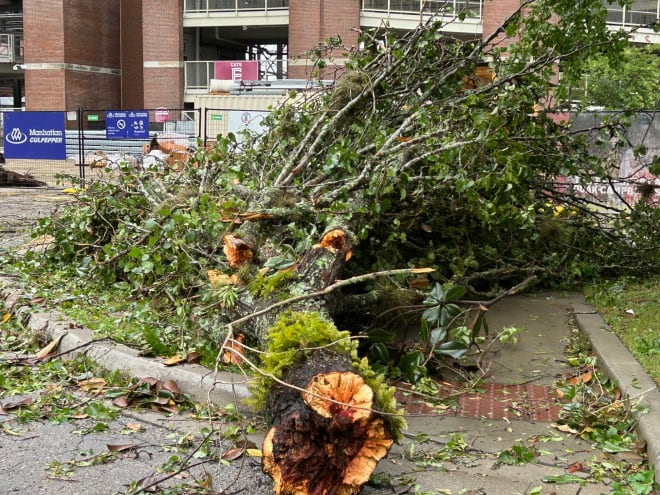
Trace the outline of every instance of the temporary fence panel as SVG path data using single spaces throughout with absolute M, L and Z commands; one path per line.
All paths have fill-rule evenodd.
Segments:
M 189 151 L 197 146 L 197 138 L 200 134 L 198 110 L 184 109 L 169 109 L 163 108 L 143 110 L 83 110 L 63 112 L 65 150 L 61 158 L 33 157 L 28 158 L 4 156 L 4 147 L 2 150 L 5 170 L 23 175 L 27 174 L 51 187 L 71 185 L 72 179 L 58 179 L 61 175 L 89 179 L 102 175 L 108 168 L 117 168 L 123 163 L 139 169 L 143 164 L 151 142 L 154 137 L 175 160 L 178 156 L 182 161 Z M 5 128 L 6 112 L 0 110 L 0 136 L 6 144 L 5 134 L 21 132 Z M 38 116 L 42 112 L 22 112 Z
M 84 110 L 80 112 L 80 121 L 76 136 L 72 136 L 71 147 L 67 147 L 67 151 L 79 166 L 81 178 L 88 180 L 90 171 L 113 169 L 126 164 L 140 170 L 145 164 L 145 158 L 151 151 L 150 146 L 153 139 L 165 153 L 182 161 L 187 157 L 187 153 L 196 147 L 199 133 L 197 110 L 179 109 L 169 109 L 163 107 L 149 110 Z
M 604 160 L 609 160 L 613 151 L 615 165 L 612 170 L 612 177 L 607 181 L 595 181 L 587 185 L 579 183 L 575 178 L 567 177 L 567 182 L 575 192 L 600 203 L 619 208 L 633 206 L 643 199 L 644 184 L 653 190 L 660 190 L 660 177 L 649 170 L 649 166 L 660 156 L 660 111 L 640 111 L 631 116 L 629 125 L 623 130 L 625 147 L 607 141 L 599 144 L 596 139 L 604 119 L 619 115 L 620 112 L 605 112 L 585 112 L 572 116 L 571 125 L 573 131 L 586 131 L 593 129 L 591 153 L 596 156 L 602 156 Z M 656 192 L 645 201 L 660 207 L 660 195 Z M 645 153 L 637 153 L 641 149 L 645 149 Z
M 78 170 L 75 164 L 75 160 L 68 160 L 64 147 L 68 144 L 68 137 L 69 129 L 77 129 L 77 112 L 70 113 L 60 112 L 27 112 L 15 109 L 1 109 L 0 114 L 0 135 L 2 139 L 2 167 L 5 171 L 2 176 L 3 185 L 18 185 L 29 184 L 30 179 L 36 180 L 38 184 L 52 186 L 62 185 L 66 186 L 71 184 L 70 180 L 58 180 L 58 175 L 67 175 L 78 176 Z M 41 120 L 42 115 L 56 116 L 58 130 L 52 132 L 58 135 L 58 150 L 51 156 L 48 151 L 42 154 L 34 151 L 42 145 L 40 143 L 32 144 L 31 134 L 48 134 L 49 130 L 44 132 Z M 36 127 L 34 131 L 27 128 Z

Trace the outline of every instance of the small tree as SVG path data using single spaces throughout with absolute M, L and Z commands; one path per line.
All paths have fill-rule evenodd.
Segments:
M 574 89 L 572 97 L 587 105 L 596 106 L 611 110 L 651 110 L 660 108 L 660 97 L 658 89 L 658 74 L 660 74 L 660 47 L 656 45 L 626 47 L 620 57 L 609 57 L 603 54 L 597 54 L 588 60 L 580 85 Z

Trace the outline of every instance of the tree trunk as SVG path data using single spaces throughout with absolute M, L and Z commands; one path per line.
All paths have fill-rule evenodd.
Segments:
M 6 169 L 0 164 L 0 187 L 40 187 L 47 186 L 47 183 L 36 179 L 29 174 L 22 174 Z
M 351 369 L 350 357 L 319 350 L 299 366 L 289 371 L 283 380 L 293 387 L 279 387 L 273 390 L 268 400 L 267 413 L 272 422 L 263 444 L 262 465 L 265 472 L 274 479 L 276 495 L 353 495 L 359 492 L 363 484 L 368 481 L 379 460 L 387 454 L 393 442 L 393 438 L 382 418 L 372 411 L 373 392 L 360 376 Z
M 388 452 L 393 442 L 393 435 L 383 417 L 373 411 L 374 392 L 353 367 L 351 356 L 322 348 L 304 352 L 306 358 L 287 370 L 279 381 L 270 389 L 265 408 L 269 429 L 262 447 L 262 468 L 274 481 L 276 495 L 356 495 L 370 477 L 377 464 Z M 271 301 L 266 305 L 260 298 L 260 307 L 250 309 L 240 322 L 250 321 L 249 325 L 232 324 L 233 333 L 244 332 L 263 349 L 267 348 L 268 331 L 283 310 L 319 314 L 331 321 L 328 295 L 322 291 L 337 281 L 351 253 L 344 230 L 334 229 L 328 232 L 297 261 L 294 274 L 285 289 L 291 296 L 285 304 Z M 224 250 L 230 265 L 236 267 L 249 262 L 255 257 L 250 245 L 236 235 L 227 235 L 224 240 Z
M 345 263 L 352 255 L 344 230 L 334 228 L 323 235 L 321 241 L 307 250 L 291 269 L 296 275 L 281 288 L 280 292 L 286 292 L 291 295 L 284 304 L 278 303 L 272 298 L 260 297 L 255 301 L 242 299 L 241 304 L 235 305 L 236 311 L 231 327 L 238 332 L 247 334 L 248 338 L 257 343 L 260 349 L 265 349 L 268 330 L 282 310 L 303 311 L 315 312 L 327 317 L 331 311 L 328 306 L 329 298 L 323 296 L 319 292 L 334 283 L 341 275 Z M 227 234 L 223 240 L 224 246 L 223 250 L 230 266 L 237 268 L 252 261 L 257 257 L 250 243 L 245 242 L 239 234 Z M 249 325 L 244 327 L 237 325 L 248 321 Z

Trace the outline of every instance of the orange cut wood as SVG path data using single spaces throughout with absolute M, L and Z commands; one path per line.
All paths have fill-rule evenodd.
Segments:
M 274 494 L 279 495 L 357 495 L 370 477 L 379 461 L 386 456 L 393 443 L 393 438 L 382 417 L 373 412 L 373 392 L 361 376 L 350 370 L 321 372 L 309 378 L 299 395 L 283 395 L 291 400 L 281 410 L 287 413 L 279 416 L 265 437 L 262 448 L 262 469 L 274 480 Z
M 364 381 L 362 377 L 352 372 L 331 372 L 323 374 L 316 375 L 307 386 L 303 398 L 304 402 L 313 410 L 324 417 L 329 418 L 339 415 L 349 418 L 354 421 L 370 417 L 373 400 L 373 391 Z
M 245 336 L 242 334 L 236 334 L 233 340 L 229 340 L 224 346 L 222 358 L 223 363 L 228 364 L 241 364 L 243 361 L 243 347 L 242 345 L 245 341 Z
M 325 233 L 322 237 L 319 243 L 316 244 L 312 247 L 316 249 L 321 248 L 326 249 L 334 253 L 339 252 L 344 253 L 344 261 L 348 261 L 352 256 L 352 252 L 349 245 L 346 234 L 342 229 L 334 229 Z
M 332 249 L 340 251 L 347 249 L 347 244 L 346 235 L 344 231 L 340 229 L 334 229 L 324 234 L 320 242 L 320 246 L 327 249 Z
M 226 234 L 223 239 L 223 253 L 227 256 L 230 267 L 237 267 L 250 262 L 254 256 L 253 248 L 246 242 L 233 234 Z

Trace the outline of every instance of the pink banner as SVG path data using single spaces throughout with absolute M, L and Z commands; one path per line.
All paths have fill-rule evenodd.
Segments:
M 235 81 L 246 80 L 259 80 L 259 62 L 246 60 L 242 61 L 214 61 L 214 79 Z

